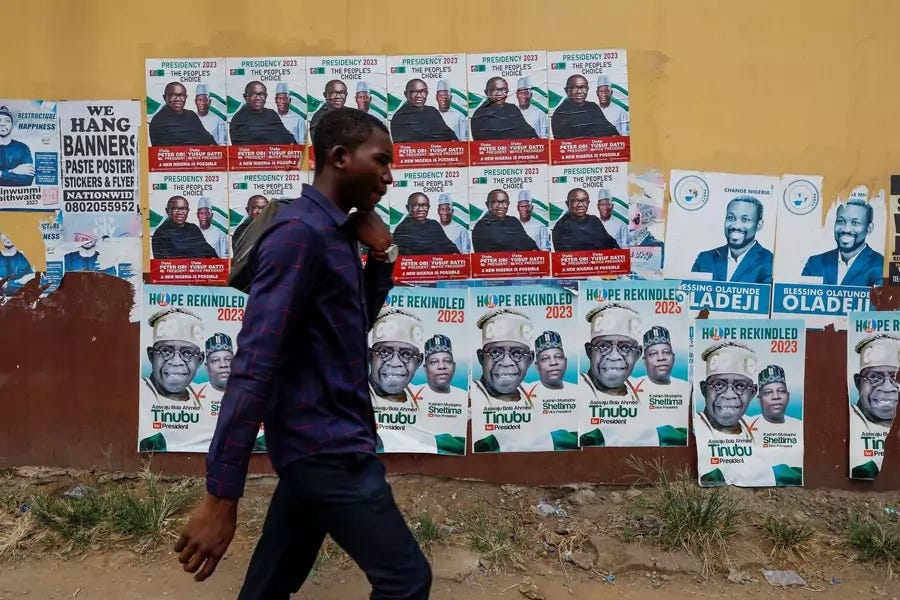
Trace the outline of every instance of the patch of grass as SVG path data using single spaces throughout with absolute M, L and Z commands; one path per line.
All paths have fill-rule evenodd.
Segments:
M 351 560 L 349 556 L 330 536 L 326 536 L 320 549 L 310 573 L 310 577 L 316 577 L 321 574 L 329 565 L 343 565 L 347 563 Z
M 860 560 L 871 562 L 886 563 L 891 572 L 900 559 L 900 524 L 894 519 L 889 519 L 883 516 L 875 517 L 867 513 L 866 515 L 851 515 L 845 523 L 844 542 L 858 553 Z
M 56 495 L 34 497 L 30 506 L 36 525 L 51 530 L 65 543 L 70 544 L 76 549 L 84 549 L 99 535 L 105 515 L 105 503 L 103 497 L 91 488 L 86 488 L 82 498 L 61 497 Z
M 701 488 L 687 470 L 679 470 L 673 475 L 669 474 L 660 460 L 647 463 L 635 460 L 631 463 L 643 480 L 651 485 L 651 489 L 642 496 L 636 506 L 651 514 L 637 520 L 653 525 L 646 528 L 645 535 L 667 549 L 682 549 L 702 559 L 705 571 L 709 573 L 715 565 L 720 563 L 723 555 L 727 556 L 728 540 L 737 534 L 743 512 L 737 501 L 726 488 Z
M 501 568 L 512 566 L 524 568 L 522 557 L 527 541 L 526 532 L 522 521 L 515 512 L 504 513 L 491 512 L 482 508 L 458 513 L 456 519 L 459 523 L 471 549 L 481 554 L 482 558 Z
M 816 531 L 806 523 L 780 516 L 767 516 L 761 525 L 762 536 L 772 548 L 772 555 L 781 554 L 792 555 L 803 560 L 812 549 L 812 541 Z
M 441 539 L 442 535 L 439 527 L 430 514 L 426 513 L 421 513 L 414 524 L 410 527 L 412 532 L 419 545 L 425 554 L 430 557 L 432 548 L 435 542 Z

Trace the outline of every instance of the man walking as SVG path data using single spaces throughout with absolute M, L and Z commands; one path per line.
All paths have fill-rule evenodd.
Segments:
M 372 599 L 428 599 L 432 571 L 397 507 L 375 448 L 375 421 L 369 396 L 367 332 L 393 285 L 391 274 L 398 253 L 388 230 L 373 208 L 391 185 L 392 144 L 386 127 L 372 116 L 351 108 L 329 110 L 313 133 L 316 170 L 313 184 L 303 186 L 302 200 L 285 206 L 258 240 L 250 264 L 255 275 L 215 434 L 207 459 L 207 495 L 174 545 L 184 569 L 201 582 L 212 574 L 235 534 L 238 498 L 243 494 L 248 462 L 260 425 L 264 421 L 270 459 L 280 478 L 238 600 L 286 600 L 304 583 L 327 533 L 359 564 L 373 586 Z M 371 249 L 365 269 L 361 268 L 355 244 L 362 243 Z

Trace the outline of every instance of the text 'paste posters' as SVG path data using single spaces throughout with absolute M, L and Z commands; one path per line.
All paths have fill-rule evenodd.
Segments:
M 144 285 L 142 295 L 143 314 L 140 330 L 141 352 L 139 392 L 139 452 L 207 452 L 213 436 L 233 358 L 237 350 L 237 336 L 243 319 L 246 295 L 231 288 Z M 253 451 L 265 451 L 265 441 L 261 431 Z
M 627 59 L 625 50 L 621 49 L 549 52 L 547 58 L 549 66 L 548 77 L 552 136 L 551 149 L 551 164 L 588 164 L 600 162 L 627 162 L 630 158 L 630 130 Z
M 310 117 L 309 130 L 311 135 L 321 118 L 330 110 L 346 106 L 359 109 L 370 114 L 386 125 L 388 112 L 387 79 L 386 57 L 382 55 L 371 56 L 347 56 L 307 57 L 307 96 L 308 112 Z M 314 157 L 310 150 L 310 165 L 314 168 Z
M 468 168 L 393 170 L 394 181 L 389 193 L 389 199 L 394 243 L 398 246 L 400 255 L 397 274 L 399 279 L 407 281 L 422 280 L 469 279 L 471 267 L 468 208 Z
M 536 164 L 482 167 L 470 167 L 469 195 L 472 248 L 472 278 L 538 277 L 550 275 L 550 247 L 548 166 Z
M 552 247 L 553 277 L 581 277 L 626 274 L 630 271 L 630 252 L 626 249 L 628 244 L 628 219 L 629 215 L 628 194 L 629 187 L 627 162 L 602 165 L 550 167 L 550 216 Z
M 547 91 L 547 64 L 545 50 L 500 53 L 472 54 L 467 55 L 470 134 L 473 143 L 470 148 L 471 165 L 548 163 L 548 146 L 549 131 L 547 117 L 548 100 Z
M 269 203 L 284 199 L 295 199 L 300 197 L 303 183 L 306 183 L 306 173 L 299 171 L 288 172 L 260 172 L 228 173 L 228 217 L 215 215 L 216 221 L 224 226 L 225 232 L 231 230 L 231 246 L 236 252 L 240 245 L 240 240 L 250 223 L 262 213 Z M 227 251 L 228 239 L 221 240 L 216 233 L 217 243 L 223 243 Z
M 468 123 L 466 67 L 466 58 L 464 54 L 387 56 L 388 109 L 390 120 L 390 133 L 395 145 L 394 165 L 398 168 L 450 167 L 464 167 L 469 164 L 468 149 Z
M 672 171 L 670 179 L 672 201 L 669 206 L 666 228 L 666 257 L 663 271 L 666 278 L 683 279 L 684 289 L 689 292 L 692 311 L 709 309 L 711 315 L 737 313 L 747 316 L 768 316 L 770 307 L 773 259 L 775 245 L 777 205 L 780 199 L 780 178 L 771 176 L 743 175 L 689 171 Z
M 688 311 L 685 293 L 679 289 L 679 281 L 648 282 L 582 282 L 579 287 L 578 347 L 582 349 L 579 388 L 578 430 L 581 447 L 646 446 L 686 446 L 690 398 L 689 366 L 691 317 Z
M 231 146 L 229 150 L 229 171 L 264 171 L 298 169 L 302 160 L 303 146 L 306 140 L 307 123 L 306 66 L 304 57 L 269 57 L 265 58 L 226 58 L 226 78 L 228 125 Z
M 149 171 L 225 171 L 227 167 L 226 136 L 226 94 L 225 59 L 221 58 L 194 59 L 146 59 L 147 86 L 146 101 L 150 145 L 149 152 Z
M 56 290 L 61 282 L 64 272 L 62 236 L 62 212 L 57 210 L 0 210 L 0 306 L 17 293 L 28 283 L 39 276 L 42 297 Z
M 62 140 L 62 191 L 64 218 L 64 260 L 66 272 L 83 271 L 102 272 L 131 280 L 135 285 L 140 274 L 141 230 L 139 188 L 138 138 L 141 121 L 139 101 L 66 101 L 58 104 Z
M 472 341 L 469 335 L 471 328 L 467 322 L 466 290 L 441 290 L 417 288 L 393 288 L 369 332 L 370 362 L 369 390 L 377 426 L 377 451 L 382 452 L 408 452 L 453 455 L 465 455 L 468 415 L 468 387 Z
M 227 175 L 223 172 L 183 173 L 150 173 L 149 180 L 150 186 L 149 203 L 150 213 L 151 283 L 174 283 L 186 285 L 221 285 L 226 284 L 229 266 L 226 244 L 224 256 L 220 254 L 223 249 L 222 235 L 227 241 L 228 225 Z
M 825 213 L 822 208 L 822 177 L 786 175 L 783 180 L 783 193 L 779 200 L 779 216 L 773 309 L 773 315 L 804 315 L 808 327 L 822 327 L 833 322 L 843 330 L 848 312 L 870 311 L 870 286 L 881 284 L 883 276 L 886 210 L 883 192 L 872 196 L 864 185 L 857 188 L 846 198 L 839 198 Z
M 897 374 L 900 367 L 900 312 L 890 311 L 886 312 L 854 312 L 849 315 L 847 363 L 847 379 L 849 402 L 849 455 L 850 477 L 856 479 L 875 479 L 881 470 L 884 456 L 884 446 L 897 410 L 898 400 L 898 389 Z
M 693 385 L 694 416 L 693 427 L 697 445 L 699 482 L 703 486 L 734 485 L 751 487 L 768 486 L 803 486 L 803 411 L 805 348 L 805 325 L 802 320 L 776 319 L 764 321 L 743 319 L 726 320 L 712 319 L 695 322 Z
M 59 208 L 59 128 L 56 104 L 52 102 L 21 100 L 0 99 L 0 210 L 7 209 L 46 210 Z
M 477 348 L 469 393 L 471 401 L 473 452 L 507 452 L 573 450 L 578 448 L 576 411 L 577 407 L 578 355 L 581 344 L 577 336 L 576 296 L 570 291 L 558 287 L 533 285 L 469 289 L 469 315 L 481 340 L 472 342 Z

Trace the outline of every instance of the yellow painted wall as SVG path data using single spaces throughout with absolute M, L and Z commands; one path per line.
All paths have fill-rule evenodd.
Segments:
M 900 169 L 898 158 L 900 79 L 891 65 L 900 58 L 900 2 L 892 0 L 630 0 L 448 0 L 434 3 L 421 0 L 182 0 L 50 0 L 23 2 L 6 1 L 3 10 L 6 52 L 0 58 L 1 96 L 44 99 L 144 98 L 144 58 L 171 57 L 426 53 L 550 49 L 624 48 L 628 49 L 633 163 L 642 166 L 769 174 L 796 173 L 825 175 L 825 203 L 857 183 L 887 189 L 890 172 Z

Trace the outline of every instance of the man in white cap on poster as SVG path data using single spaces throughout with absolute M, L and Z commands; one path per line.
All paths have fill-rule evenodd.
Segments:
M 228 239 L 226 234 L 213 224 L 212 203 L 209 197 L 200 197 L 198 201 L 196 215 L 199 226 L 205 240 L 215 251 L 219 258 L 228 258 Z
M 855 345 L 855 351 L 859 356 L 859 371 L 852 377 L 858 392 L 858 401 L 850 407 L 850 454 L 851 478 L 874 479 L 880 471 L 883 454 L 876 453 L 875 443 L 884 443 L 897 412 L 900 368 L 900 335 L 893 333 L 878 333 L 865 338 Z
M 640 343 L 642 327 L 641 315 L 630 306 L 616 302 L 605 302 L 587 312 L 585 319 L 590 325 L 590 341 L 584 344 L 589 366 L 581 379 L 592 392 L 589 403 L 591 414 L 589 424 L 596 428 L 581 433 L 580 440 L 582 446 L 628 446 L 637 445 L 635 423 L 640 423 L 640 399 L 630 378 L 642 351 Z M 582 418 L 580 432 L 589 428 Z
M 457 140 L 462 141 L 468 140 L 468 124 L 466 114 L 452 107 L 452 98 L 450 89 L 447 81 L 441 79 L 437 81 L 435 97 L 438 110 L 447 126 L 454 132 Z
M 596 92 L 598 99 L 598 103 L 605 117 L 616 129 L 620 135 L 625 136 L 630 135 L 630 119 L 629 112 L 618 104 L 612 101 L 613 91 L 609 78 L 605 75 L 599 75 L 597 82 Z
M 289 85 L 285 82 L 279 82 L 276 87 L 275 101 L 276 107 L 276 111 L 284 126 L 291 134 L 294 138 L 297 144 L 304 144 L 306 139 L 306 122 L 299 112 L 292 108 L 292 99 Z
M 546 251 L 550 250 L 550 234 L 549 227 L 533 216 L 533 208 L 534 210 L 532 195 L 530 190 L 520 190 L 518 194 L 517 210 L 519 217 L 519 221 L 527 234 L 535 241 L 539 250 Z
M 203 409 L 198 390 L 191 384 L 204 358 L 203 348 L 205 339 L 203 322 L 196 314 L 180 307 L 170 307 L 154 313 L 147 322 L 152 329 L 152 344 L 146 350 L 150 365 L 150 375 L 142 379 L 140 391 L 140 402 L 143 418 L 141 423 L 150 427 L 142 428 L 139 447 L 141 451 L 166 451 L 171 450 L 190 451 L 191 436 L 197 432 L 192 430 L 192 425 L 199 422 L 200 413 Z M 173 438 L 180 441 L 173 444 Z
M 701 353 L 701 358 L 706 364 L 706 378 L 700 382 L 701 393 L 704 399 L 704 407 L 702 412 L 698 412 L 694 430 L 705 430 L 703 437 L 721 439 L 752 439 L 752 432 L 744 417 L 752 398 L 756 395 L 757 359 L 753 350 L 744 344 L 731 341 L 722 341 L 707 348 Z
M 438 210 L 439 221 L 443 229 L 445 234 L 456 246 L 460 253 L 466 254 L 471 253 L 471 243 L 468 229 L 464 227 L 453 219 L 454 209 L 452 199 L 449 193 L 444 192 L 439 195 L 437 212 Z
M 218 145 L 227 145 L 227 126 L 225 121 L 221 116 L 210 110 L 211 102 L 208 85 L 204 83 L 197 84 L 195 92 L 195 106 L 197 110 L 197 114 L 203 126 L 213 137 Z
M 532 87 L 530 82 L 530 78 L 526 76 L 518 79 L 516 95 L 518 106 L 527 123 L 532 127 L 540 138 L 545 139 L 549 137 L 549 126 L 546 112 L 543 111 L 532 105 Z
M 597 195 L 597 207 L 598 213 L 601 223 L 604 227 L 609 235 L 614 238 L 621 248 L 627 247 L 623 242 L 627 228 L 627 221 L 618 217 L 613 214 L 613 209 L 612 196 L 609 190 L 605 188 L 599 188 Z
M 358 81 L 356 88 L 355 99 L 358 109 L 373 116 L 383 123 L 387 125 L 385 118 L 376 110 L 371 110 L 372 97 L 369 83 L 365 81 Z

